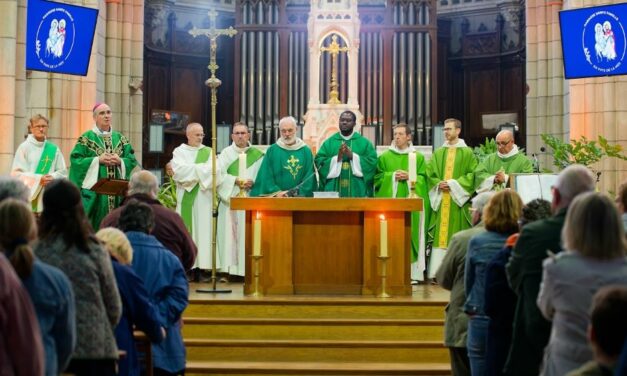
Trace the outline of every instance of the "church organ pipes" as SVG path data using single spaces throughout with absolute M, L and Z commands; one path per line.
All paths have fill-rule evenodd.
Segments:
M 249 127 L 254 131 L 251 134 L 251 139 L 255 134 L 254 130 L 256 130 L 255 121 L 255 101 L 254 88 L 256 83 L 254 70 L 255 64 L 255 32 L 247 32 L 249 41 L 248 55 L 241 59 L 248 59 L 248 68 L 249 86 L 243 89 L 247 91 L 248 101 L 247 122 Z M 252 143 L 257 143 L 260 141 L 256 139 Z
M 264 78 L 263 72 L 264 58 L 266 50 L 265 49 L 264 36 L 265 32 L 261 31 L 257 31 L 257 47 L 258 49 L 256 57 L 256 73 L 257 83 L 255 92 L 257 104 L 256 113 L 256 126 L 263 134 L 264 126 Z M 263 144 L 265 141 L 261 138 L 257 140 L 257 144 Z M 258 16 L 263 16 L 263 12 L 259 12 Z M 262 9 L 262 1 L 258 4 Z
M 296 119 L 300 122 L 304 123 L 303 118 L 306 111 L 307 101 L 307 71 L 308 73 L 307 58 L 308 53 L 307 44 L 307 36 L 306 32 L 299 32 L 299 51 L 300 55 L 299 64 L 299 81 L 301 82 L 300 86 L 299 95 L 299 106 L 297 110 L 298 117 Z M 301 131 L 302 133 L 302 126 Z
M 424 34 L 425 48 L 425 60 L 424 88 L 423 92 L 425 97 L 424 106 L 425 110 L 424 111 L 425 115 L 424 117 L 423 128 L 432 124 L 431 103 L 433 99 L 431 93 L 432 93 L 431 66 L 431 56 L 433 52 L 431 47 L 431 43 L 430 34 L 426 33 Z
M 421 52 L 424 51 L 423 47 L 424 33 L 416 33 L 416 41 L 417 43 L 416 48 L 418 53 L 416 54 L 415 59 L 417 63 L 417 69 L 415 73 L 415 76 L 418 82 L 417 99 L 417 123 L 413 127 L 416 131 L 414 137 L 419 145 L 422 142 L 416 138 L 419 136 L 417 130 L 424 128 L 424 110 L 426 109 L 423 104 L 424 94 L 425 93 L 424 88 L 423 72 L 424 62 L 425 55 Z
M 240 98 L 240 121 L 247 122 L 246 115 L 248 113 L 247 108 L 248 83 L 246 71 L 248 70 L 247 63 L 248 60 L 244 57 L 247 56 L 247 41 L 248 33 L 244 32 L 241 37 L 240 50 L 240 86 L 239 90 Z M 248 125 L 250 128 L 250 124 L 247 123 L 247 127 Z
M 279 33 L 275 31 L 274 36 L 274 72 L 273 76 L 274 86 L 273 101 L 274 105 L 273 110 L 273 124 L 278 124 L 279 118 L 280 89 L 279 82 L 279 62 L 280 54 Z M 274 142 L 278 138 L 275 133 Z M 276 14 L 274 19 L 278 19 L 278 14 Z M 278 12 L 278 9 L 275 10 Z

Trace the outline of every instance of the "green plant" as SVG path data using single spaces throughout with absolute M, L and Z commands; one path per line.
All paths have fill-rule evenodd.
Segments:
M 497 151 L 497 147 L 495 139 L 486 138 L 484 144 L 480 144 L 479 146 L 474 147 L 473 152 L 479 163 L 482 163 L 489 155 L 494 153 Z
M 175 209 L 177 204 L 176 189 L 176 185 L 173 180 L 172 177 L 168 177 L 168 181 L 161 186 L 157 196 L 157 198 L 162 205 L 166 207 L 171 209 Z
M 617 158 L 623 160 L 627 160 L 627 156 L 622 153 L 622 147 L 619 145 L 610 145 L 604 137 L 598 135 L 598 140 L 588 140 L 585 136 L 581 136 L 578 140 L 570 140 L 570 142 L 566 142 L 554 136 L 542 133 L 541 137 L 545 144 L 552 149 L 553 165 L 560 170 L 571 164 L 580 164 L 588 167 L 594 173 L 598 176 L 601 174 L 590 166 L 606 157 Z

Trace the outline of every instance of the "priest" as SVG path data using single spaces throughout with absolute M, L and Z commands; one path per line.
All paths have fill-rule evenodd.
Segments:
M 29 133 L 25 141 L 19 145 L 14 158 L 12 166 L 11 175 L 17 177 L 30 188 L 30 197 L 33 211 L 37 212 L 41 212 L 43 208 L 42 197 L 42 189 L 51 181 L 56 178 L 62 178 L 67 177 L 67 171 L 65 162 L 63 156 L 59 147 L 47 139 L 47 134 L 49 127 L 49 120 L 39 113 L 31 118 L 28 127 Z
M 424 280 L 424 273 L 426 269 L 426 233 L 429 222 L 430 212 L 426 176 L 426 164 L 424 156 L 415 150 L 411 142 L 412 136 L 411 128 L 406 123 L 399 123 L 393 127 L 393 140 L 389 149 L 378 158 L 376 172 L 374 179 L 375 197 L 383 197 L 404 198 L 409 197 L 411 184 L 410 179 L 415 183 L 414 192 L 423 202 L 423 212 L 411 212 L 411 280 Z M 409 174 L 410 163 L 414 169 L 415 173 Z
M 344 111 L 339 117 L 339 127 L 340 131 L 334 134 L 324 141 L 315 159 L 316 166 L 320 175 L 320 190 L 338 192 L 340 197 L 373 197 L 373 183 L 377 160 L 376 150 L 370 141 L 354 130 L 356 123 L 356 115 L 351 111 Z
M 251 196 L 293 197 L 291 196 L 311 197 L 317 182 L 314 169 L 313 154 L 309 148 L 296 134 L 296 121 L 292 116 L 282 118 L 279 122 L 279 129 L 281 137 L 267 150 L 257 176 L 256 182 L 251 191 Z
M 172 178 L 176 184 L 177 205 L 176 210 L 180 214 L 198 249 L 197 255 L 194 267 L 203 270 L 212 269 L 212 234 L 213 228 L 212 223 L 213 201 L 212 181 L 213 177 L 212 170 L 212 149 L 202 144 L 205 135 L 202 125 L 198 123 L 190 123 L 186 129 L 187 143 L 179 145 L 173 152 L 173 157 L 171 164 L 173 174 Z M 218 258 L 216 268 L 220 268 L 223 261 Z M 216 178 L 220 178 L 220 170 L 217 164 Z
M 509 130 L 502 130 L 496 135 L 497 152 L 489 155 L 485 160 L 478 165 L 475 171 L 475 184 L 477 193 L 488 191 L 498 191 L 503 189 L 508 186 L 510 175 L 514 173 L 533 173 L 533 166 L 530 160 L 522 153 L 514 142 L 514 134 Z
M 444 257 L 451 236 L 457 232 L 471 227 L 471 222 L 469 210 L 469 200 L 474 190 L 474 172 L 477 165 L 477 161 L 472 151 L 459 136 L 461 129 L 461 121 L 451 118 L 444 121 L 444 133 L 445 141 L 444 145 L 435 151 L 427 166 L 427 179 L 430 201 L 433 212 L 429 229 L 429 241 L 433 244 L 428 269 L 429 278 L 433 278 Z
M 99 228 L 100 223 L 106 215 L 120 204 L 122 197 L 99 194 L 91 190 L 98 180 L 105 178 L 128 180 L 134 170 L 138 165 L 133 149 L 127 138 L 119 132 L 112 129 L 112 110 L 106 103 L 97 103 L 93 108 L 94 127 L 80 136 L 70 155 L 70 168 L 69 179 L 80 188 L 85 211 L 94 229 Z
M 239 195 L 242 191 L 246 196 L 253 186 L 263 159 L 263 151 L 250 145 L 250 134 L 246 124 L 238 122 L 233 125 L 231 137 L 233 143 L 222 150 L 218 157 L 218 163 L 223 175 L 218 190 L 218 194 L 221 204 L 219 208 L 217 243 L 219 257 L 223 262 L 223 271 L 228 272 L 230 276 L 244 277 L 245 273 L 245 211 L 230 210 L 230 198 Z

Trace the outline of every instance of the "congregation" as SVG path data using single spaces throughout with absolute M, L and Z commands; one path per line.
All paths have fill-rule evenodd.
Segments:
M 160 183 L 150 171 L 140 169 L 128 139 L 112 128 L 112 110 L 106 103 L 97 103 L 93 109 L 94 127 L 80 136 L 70 155 L 69 174 L 59 148 L 45 138 L 49 120 L 39 114 L 30 120 L 29 135 L 16 153 L 11 177 L 0 177 L 0 302 L 0 374 L 140 375 L 141 370 L 132 330 L 142 330 L 152 343 L 154 375 L 179 375 L 185 373 L 185 351 L 181 331 L 181 317 L 188 303 L 189 271 L 212 269 L 212 236 L 217 236 L 215 267 L 228 276 L 245 276 L 245 219 L 243 213 L 230 209 L 230 198 L 242 195 L 270 197 L 312 197 L 315 191 L 336 192 L 337 197 L 420 197 L 424 203 L 424 211 L 411 214 L 411 278 L 420 282 L 429 279 L 452 292 L 446 311 L 444 344 L 449 350 L 453 375 L 627 375 L 627 326 L 624 319 L 627 309 L 627 184 L 622 184 L 615 203 L 605 194 L 595 192 L 595 177 L 585 166 L 571 165 L 560 172 L 552 189 L 552 202 L 537 199 L 524 203 L 517 192 L 508 188 L 512 174 L 534 172 L 531 162 L 515 144 L 513 132 L 503 130 L 496 135 L 497 151 L 480 162 L 460 136 L 462 124 L 458 119 L 446 119 L 443 127 L 445 142 L 428 160 L 412 146 L 412 128 L 402 123 L 393 126 L 393 142 L 379 157 L 373 144 L 356 130 L 356 114 L 346 110 L 338 119 L 338 132 L 327 137 L 316 154 L 297 135 L 297 121 L 287 116 L 279 122 L 280 138 L 265 151 L 252 145 L 246 123 L 233 124 L 231 136 L 232 144 L 219 153 L 216 164 L 212 163 L 213 150 L 203 144 L 204 127 L 194 122 L 186 127 L 187 142 L 176 148 L 167 170 L 176 186 L 176 212 L 165 207 L 156 199 Z M 129 180 L 126 198 L 96 193 L 91 188 L 102 178 Z M 213 235 L 212 213 L 217 216 L 218 230 Z

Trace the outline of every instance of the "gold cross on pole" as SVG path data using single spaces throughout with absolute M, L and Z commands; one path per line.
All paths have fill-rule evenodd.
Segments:
M 331 64 L 332 68 L 331 73 L 331 77 L 330 90 L 328 104 L 340 104 L 339 95 L 337 79 L 337 55 L 341 52 L 348 52 L 350 48 L 346 47 L 340 47 L 337 41 L 337 35 L 333 33 L 332 40 L 328 47 L 321 47 L 320 50 L 322 52 L 328 52 L 331 56 Z
M 208 67 L 212 75 L 205 81 L 205 85 L 211 89 L 211 140 L 212 150 L 211 155 L 212 171 L 212 193 L 213 197 L 212 224 L 212 279 L 212 290 L 196 290 L 200 292 L 216 293 L 219 292 L 231 292 L 231 290 L 216 290 L 217 277 L 216 266 L 217 257 L 216 253 L 217 237 L 217 221 L 219 201 L 217 196 L 216 175 L 217 162 L 216 157 L 217 141 L 216 137 L 217 133 L 216 117 L 217 97 L 217 88 L 221 85 L 221 81 L 214 75 L 218 68 L 216 56 L 217 52 L 217 38 L 224 35 L 232 37 L 238 32 L 232 26 L 227 29 L 220 29 L 216 28 L 216 20 L 218 13 L 212 8 L 208 13 L 210 24 L 209 29 L 199 29 L 194 26 L 189 32 L 194 38 L 201 35 L 208 37 L 210 41 L 210 59 Z

